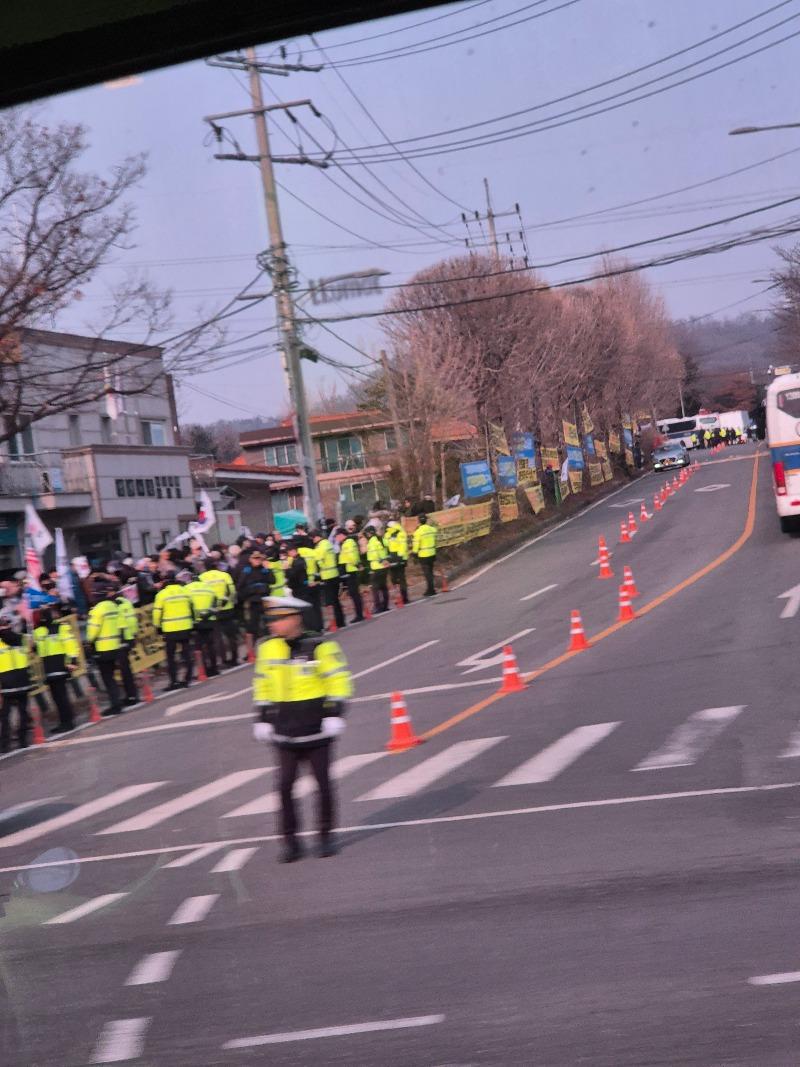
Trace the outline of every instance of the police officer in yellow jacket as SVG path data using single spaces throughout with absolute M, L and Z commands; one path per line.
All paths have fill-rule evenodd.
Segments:
M 345 621 L 339 597 L 340 579 L 339 567 L 336 552 L 330 541 L 319 532 L 315 532 L 313 536 L 315 558 L 320 579 L 322 583 L 325 606 L 332 608 L 335 623 L 337 628 L 345 627 Z
M 377 534 L 375 527 L 367 526 L 364 530 L 364 535 L 367 540 L 367 560 L 375 610 L 376 614 L 385 612 L 389 610 L 389 603 L 387 579 L 387 573 L 389 564 L 388 553 L 383 542 Z
M 115 677 L 120 652 L 123 642 L 122 623 L 119 608 L 116 602 L 117 590 L 116 582 L 105 585 L 105 598 L 94 605 L 88 615 L 86 635 L 87 641 L 92 647 L 94 660 L 98 667 L 109 701 L 109 707 L 102 713 L 104 717 L 120 714 L 122 709 L 120 693 Z
M 284 841 L 280 862 L 293 862 L 302 856 L 302 848 L 297 838 L 298 822 L 292 793 L 299 766 L 306 759 L 316 779 L 319 791 L 318 855 L 325 857 L 335 855 L 337 848 L 333 834 L 335 818 L 329 770 L 332 742 L 344 729 L 345 702 L 352 692 L 351 678 L 345 658 L 338 644 L 333 640 L 304 634 L 302 613 L 308 605 L 295 597 L 265 597 L 271 637 L 260 643 L 256 660 L 253 691 L 256 716 L 253 731 L 256 741 L 270 741 L 276 746 L 280 765 L 281 824 Z
M 217 596 L 211 585 L 196 578 L 185 586 L 185 591 L 191 598 L 194 615 L 194 635 L 197 649 L 200 654 L 207 676 L 212 677 L 218 675 L 216 647 L 217 609 Z
M 188 687 L 192 678 L 192 634 L 195 620 L 192 599 L 177 577 L 173 575 L 168 578 L 165 584 L 156 596 L 153 606 L 153 624 L 162 634 L 165 644 L 168 671 L 170 682 L 165 692 Z M 184 680 L 179 683 L 177 677 L 177 656 L 179 649 L 184 668 Z
M 420 565 L 426 580 L 426 590 L 424 594 L 427 597 L 435 595 L 434 574 L 438 533 L 436 527 L 428 523 L 426 514 L 420 514 L 418 520 L 418 526 L 413 535 L 412 550 Z
M 136 683 L 130 664 L 130 653 L 139 630 L 139 624 L 135 609 L 130 599 L 121 592 L 115 599 L 118 607 L 122 634 L 122 642 L 118 657 L 118 662 L 126 697 L 125 702 L 129 707 L 138 704 L 140 700 Z
M 31 680 L 29 668 L 29 639 L 26 634 L 17 631 L 9 618 L 2 617 L 0 621 L 0 687 L 2 691 L 2 703 L 0 707 L 0 752 L 9 752 L 11 737 L 11 713 L 15 706 L 17 711 L 17 727 L 16 738 L 19 749 L 28 747 L 29 718 L 28 713 L 28 694 L 31 687 Z
M 388 553 L 390 566 L 389 571 L 390 579 L 399 592 L 403 606 L 409 603 L 406 575 L 406 566 L 409 555 L 408 536 L 399 519 L 396 518 L 388 522 L 383 541 Z
M 350 623 L 355 623 L 364 621 L 363 604 L 360 589 L 361 554 L 356 534 L 356 523 L 352 520 L 348 520 L 345 525 L 345 530 L 338 533 L 337 538 L 339 545 L 339 568 L 343 575 L 345 585 L 356 614 Z
M 235 583 L 230 573 L 221 569 L 218 564 L 219 554 L 212 551 L 205 569 L 199 576 L 200 581 L 207 584 L 213 589 L 217 599 L 217 637 L 220 651 L 225 666 L 232 667 L 238 665 L 239 641 L 239 632 L 236 617 L 236 602 L 237 596 Z
M 77 661 L 80 651 L 76 635 L 69 623 L 62 621 L 53 609 L 43 609 L 40 613 L 40 622 L 34 631 L 34 641 L 37 655 L 41 662 L 45 679 L 59 716 L 59 724 L 52 729 L 51 733 L 63 733 L 74 729 L 74 712 L 67 685 L 68 678 Z

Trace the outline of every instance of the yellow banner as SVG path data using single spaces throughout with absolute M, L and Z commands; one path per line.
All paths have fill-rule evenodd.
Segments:
M 613 481 L 613 471 L 610 462 L 604 460 L 601 465 L 605 481 Z
M 130 660 L 131 668 L 134 673 L 140 673 L 151 669 L 165 660 L 164 641 L 152 622 L 152 605 L 137 607 L 135 610 L 139 626 L 139 632 L 130 653 Z
M 622 428 L 631 430 L 633 429 L 633 425 L 631 417 L 629 414 L 622 414 Z
M 428 517 L 430 522 L 438 528 L 437 548 L 442 548 L 466 542 L 474 538 L 488 535 L 491 528 L 491 502 L 462 506 L 431 513 Z M 412 534 L 418 524 L 417 517 L 405 517 L 402 524 L 408 533 Z
M 543 492 L 541 485 L 536 485 L 538 486 L 527 488 L 524 491 L 535 515 L 538 514 L 545 508 L 545 504 Z
M 583 471 L 569 470 L 569 480 L 571 491 L 575 494 L 581 493 L 583 486 Z
M 515 491 L 498 492 L 499 515 L 501 522 L 513 521 L 519 517 L 518 505 Z
M 538 484 L 538 473 L 535 465 L 535 461 L 521 456 L 517 461 L 517 473 L 518 485 L 522 488 L 524 488 Z
M 618 454 L 621 452 L 621 443 L 620 436 L 616 431 L 612 431 L 609 433 L 608 446 L 610 452 Z
M 605 442 L 601 440 L 595 440 L 595 450 L 599 459 L 604 460 L 608 460 L 608 451 Z
M 596 486 L 603 483 L 603 473 L 601 463 L 589 463 L 588 466 L 591 486 Z
M 576 425 L 566 420 L 562 420 L 563 435 L 565 443 L 573 446 L 580 447 L 581 444 Z
M 551 447 L 542 447 L 540 450 L 543 468 L 544 470 L 549 466 L 554 471 L 558 471 L 560 466 L 559 459 L 558 449 Z
M 582 420 L 584 433 L 592 433 L 594 429 L 594 425 L 586 405 L 584 404 L 582 412 Z
M 560 480 L 559 482 L 560 494 L 563 501 L 570 493 L 570 484 L 569 480 Z

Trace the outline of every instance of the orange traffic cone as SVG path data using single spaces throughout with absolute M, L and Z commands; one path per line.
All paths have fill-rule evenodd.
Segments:
M 503 652 L 503 680 L 499 692 L 506 694 L 524 691 L 525 685 L 520 674 L 517 663 L 512 647 L 509 645 L 504 647 Z
M 208 678 L 202 656 L 202 653 L 200 649 L 195 649 L 195 655 L 197 667 L 197 675 L 198 681 L 203 682 L 208 680 Z
M 571 613 L 570 638 L 569 652 L 587 650 L 591 646 L 586 638 L 579 610 L 573 610 Z
M 628 526 L 629 534 L 632 535 L 637 532 L 637 527 L 636 523 L 635 518 L 632 512 L 629 512 L 628 517 Z
M 400 608 L 405 607 L 399 587 L 395 587 L 395 607 Z
M 32 713 L 32 721 L 31 742 L 35 745 L 45 744 L 46 740 L 42 723 L 42 714 L 40 708 L 36 707 L 31 709 Z
M 662 510 L 661 497 L 659 493 L 655 493 L 653 499 L 654 513 Z
M 149 679 L 149 673 L 147 672 L 142 674 L 141 679 L 141 690 L 143 698 L 146 703 L 152 703 L 154 699 L 153 691 Z
M 641 503 L 640 514 L 640 523 L 645 523 L 649 521 L 650 517 L 646 509 L 644 501 Z
M 623 583 L 626 588 L 628 594 L 631 599 L 639 596 L 640 594 L 636 586 L 631 567 L 626 565 L 623 572 Z
M 390 739 L 386 747 L 389 751 L 402 751 L 422 743 L 422 739 L 415 735 L 402 693 L 394 692 L 391 698 L 391 716 Z
M 89 712 L 88 721 L 93 724 L 101 722 L 102 718 L 97 698 L 97 692 L 94 686 L 88 684 L 89 706 Z
M 619 543 L 630 543 L 631 539 L 628 532 L 628 528 L 627 523 L 623 520 L 620 526 L 620 536 Z
M 601 556 L 604 550 L 607 550 L 607 545 L 604 536 L 600 535 L 598 539 L 598 551 Z
M 635 613 L 628 593 L 625 584 L 619 587 L 619 613 L 618 622 L 625 622 L 635 619 Z
M 598 576 L 599 579 L 607 579 L 613 577 L 613 572 L 610 566 L 608 549 L 604 545 L 600 550 L 600 566 Z
M 672 486 L 673 490 L 677 490 L 680 486 L 677 476 L 673 476 Z
M 246 653 L 246 659 L 248 663 L 254 663 L 256 658 L 255 656 L 253 635 L 248 633 L 245 636 L 247 652 Z
M 441 592 L 445 593 L 449 592 L 449 588 L 447 576 L 445 572 L 442 572 L 441 583 Z

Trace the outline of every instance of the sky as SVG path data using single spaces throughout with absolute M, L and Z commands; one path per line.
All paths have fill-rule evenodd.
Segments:
M 321 72 L 264 77 L 266 102 L 311 99 L 322 118 L 301 107 L 293 110 L 304 130 L 272 112 L 269 120 L 273 155 L 332 152 L 329 168 L 276 164 L 284 234 L 301 290 L 320 277 L 375 268 L 388 272 L 382 284 L 403 284 L 417 271 L 487 240 L 486 223 L 462 223 L 462 210 L 486 213 L 484 177 L 497 213 L 520 209 L 529 258 L 549 284 L 589 276 L 607 249 L 668 237 L 625 253 L 637 262 L 798 217 L 800 210 L 793 202 L 727 224 L 718 221 L 800 195 L 800 129 L 730 137 L 731 127 L 800 121 L 797 105 L 800 64 L 800 0 L 534 0 L 473 0 L 319 33 L 317 51 L 309 38 L 258 44 L 258 56 L 279 61 L 278 44 L 285 44 L 288 61 L 325 65 Z M 99 86 L 54 97 L 42 105 L 47 121 L 80 121 L 91 131 L 85 167 L 104 172 L 129 153 L 147 152 L 148 176 L 130 197 L 139 220 L 132 248 L 120 252 L 58 328 L 80 332 L 99 311 L 109 287 L 126 274 L 144 273 L 173 294 L 172 334 L 212 316 L 258 277 L 257 254 L 269 245 L 258 170 L 254 163 L 218 161 L 204 116 L 248 107 L 244 75 L 196 62 L 142 75 L 121 87 Z M 288 410 L 271 298 L 242 309 L 226 321 L 225 346 L 206 356 L 178 383 L 179 413 L 183 422 L 274 415 Z M 772 240 L 644 271 L 674 317 L 727 316 L 769 308 L 768 274 L 777 264 Z M 349 317 L 347 321 L 305 326 L 305 338 L 327 357 L 354 370 L 304 363 L 307 392 L 360 381 L 385 343 L 381 317 L 349 318 L 381 311 L 392 289 L 336 303 L 300 303 L 315 318 Z M 223 126 L 247 154 L 256 152 L 251 118 L 226 119 Z M 502 250 L 522 256 L 518 219 L 498 219 Z M 479 135 L 494 135 L 496 142 L 464 148 L 451 143 Z M 270 280 L 262 274 L 251 290 L 267 294 Z M 717 222 L 695 234 L 667 235 Z M 513 227 L 511 249 L 503 236 Z

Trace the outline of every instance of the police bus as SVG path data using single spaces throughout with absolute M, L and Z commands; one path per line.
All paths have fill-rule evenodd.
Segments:
M 776 506 L 782 532 L 789 532 L 795 528 L 800 517 L 800 373 L 781 375 L 773 379 L 766 391 L 766 435 L 772 463 L 773 484 Z
M 696 434 L 699 441 L 707 429 L 713 431 L 720 427 L 719 415 L 704 412 L 695 416 L 658 420 L 657 425 L 659 432 L 671 440 L 679 441 L 688 449 L 695 447 L 692 435 Z

